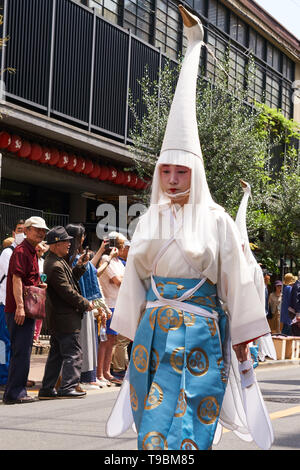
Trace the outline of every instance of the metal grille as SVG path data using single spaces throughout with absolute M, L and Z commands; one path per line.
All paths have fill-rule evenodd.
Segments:
M 7 13 L 5 14 L 6 26 L 6 35 L 10 38 L 4 52 L 6 55 L 6 64 L 14 68 L 16 73 L 12 75 L 6 74 L 5 78 L 6 82 L 6 89 L 10 96 L 15 96 L 25 102 L 32 103 L 43 109 L 47 109 L 48 99 L 50 60 L 51 28 L 51 20 L 52 0 L 45 0 L 41 1 L 31 0 L 10 0 L 7 3 Z
M 2 241 L 6 238 L 12 236 L 12 231 L 14 230 L 16 222 L 21 219 L 25 220 L 32 216 L 37 216 L 41 217 L 45 219 L 47 225 L 50 229 L 55 226 L 58 225 L 66 226 L 69 221 L 69 216 L 64 214 L 47 213 L 41 210 L 34 209 L 20 206 L 13 205 L 5 203 L 0 203 L 0 231 L 1 249 L 2 247 Z
M 117 136 L 124 136 L 125 128 L 126 106 L 127 78 L 128 59 L 129 37 L 127 33 L 103 21 L 99 18 L 96 18 L 95 45 L 95 53 L 93 85 L 92 116 L 92 128 L 107 130 L 108 132 Z
M 69 1 L 57 1 L 56 6 L 55 29 L 55 39 L 53 65 L 53 78 L 52 113 L 70 117 L 80 122 L 87 124 L 89 119 L 89 109 L 90 83 L 92 43 L 93 17 L 90 12 L 83 9 L 78 5 Z
M 83 6 L 71 0 L 5 0 L 5 32 L 10 38 L 5 49 L 3 65 L 16 68 L 16 74 L 7 75 L 6 83 L 7 99 L 31 107 L 56 118 L 76 125 L 126 142 L 129 130 L 133 122 L 128 120 L 128 94 L 130 88 L 136 98 L 140 93 L 137 80 L 143 76 L 146 64 L 156 79 L 162 54 L 147 44 L 131 36 L 131 33 L 111 24 L 104 19 Z M 139 111 L 142 116 L 143 106 Z

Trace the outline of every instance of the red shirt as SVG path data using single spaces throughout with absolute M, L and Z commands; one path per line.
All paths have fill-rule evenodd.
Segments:
M 25 239 L 22 243 L 15 248 L 10 259 L 9 267 L 7 277 L 6 293 L 5 312 L 10 313 L 14 313 L 16 309 L 16 304 L 13 292 L 13 284 L 12 279 L 14 274 L 21 278 L 23 286 L 38 285 L 40 282 L 40 278 L 38 262 L 38 257 L 35 248 Z

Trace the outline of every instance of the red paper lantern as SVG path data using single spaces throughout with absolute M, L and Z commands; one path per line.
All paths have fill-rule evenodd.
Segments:
M 100 166 L 96 163 L 94 165 L 93 171 L 88 175 L 89 177 L 94 179 L 98 178 L 101 171 L 101 170 Z
M 3 149 L 7 148 L 11 143 L 11 137 L 7 132 L 3 131 L 0 134 L 0 148 Z
M 27 141 L 23 141 L 22 144 L 22 146 L 18 152 L 18 156 L 22 158 L 26 158 L 30 156 L 31 152 L 31 144 Z
M 74 171 L 75 168 L 77 164 L 77 157 L 74 155 L 69 155 L 69 161 L 65 168 L 66 169 L 70 171 Z
M 114 181 L 115 184 L 123 184 L 123 183 L 125 179 L 125 173 L 122 171 L 118 170 L 117 172 L 117 176 Z
M 136 185 L 135 188 L 137 190 L 141 190 L 143 188 L 144 184 L 144 180 L 140 178 L 139 177 Z
M 77 160 L 77 164 L 75 168 L 74 169 L 75 172 L 78 173 L 83 173 L 85 168 L 85 165 L 86 163 L 84 159 L 80 157 L 78 157 Z
M 16 135 L 13 135 L 11 139 L 11 143 L 10 144 L 7 148 L 8 151 L 14 153 L 18 152 L 21 149 L 22 145 L 22 141 L 20 137 Z
M 34 161 L 38 161 L 41 158 L 42 154 L 42 147 L 38 144 L 32 144 L 31 147 L 31 152 L 29 156 L 29 159 Z
M 59 160 L 58 161 L 56 165 L 59 168 L 64 168 L 68 165 L 69 161 L 69 155 L 65 152 L 60 152 Z
M 45 164 L 49 164 L 49 163 L 51 159 L 51 150 L 47 147 L 42 147 L 42 154 L 40 160 L 39 158 L 39 162 Z
M 84 174 L 86 175 L 90 174 L 93 170 L 94 169 L 94 165 L 92 161 L 88 159 L 86 160 L 85 161 L 85 167 L 83 171 Z
M 136 174 L 135 173 L 131 173 L 131 181 L 129 185 L 127 185 L 131 188 L 135 188 L 137 184 L 138 180 L 138 178 Z
M 109 168 L 105 166 L 101 166 L 101 171 L 98 177 L 101 181 L 103 181 L 108 180 L 110 172 Z
M 59 161 L 60 155 L 59 151 L 56 149 L 52 149 L 50 150 L 51 154 L 50 159 L 48 163 L 53 166 L 56 165 L 57 165 L 58 161 Z
M 113 182 L 117 177 L 118 172 L 117 172 L 116 168 L 112 167 L 109 168 L 109 173 L 108 180 Z
M 131 182 L 131 174 L 130 172 L 126 172 L 125 174 L 125 178 L 123 184 L 125 186 L 129 186 L 129 185 Z

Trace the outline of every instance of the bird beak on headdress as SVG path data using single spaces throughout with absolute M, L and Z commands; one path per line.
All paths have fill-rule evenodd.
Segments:
M 189 13 L 187 9 L 182 6 L 184 5 L 179 5 L 178 7 L 180 11 L 184 25 L 189 28 L 190 27 L 194 26 L 198 23 L 194 16 L 193 15 Z

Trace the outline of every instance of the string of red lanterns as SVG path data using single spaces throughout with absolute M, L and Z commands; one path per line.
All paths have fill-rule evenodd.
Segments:
M 150 185 L 150 180 L 145 180 L 139 177 L 133 172 L 122 171 L 113 167 L 103 166 L 89 159 L 52 148 L 29 142 L 16 135 L 11 135 L 5 131 L 0 131 L 0 149 L 4 149 L 11 153 L 15 154 L 19 157 L 25 159 L 56 167 L 79 174 L 85 175 L 93 179 L 97 179 L 100 181 L 108 181 L 118 185 L 126 186 L 132 189 L 141 190 L 145 189 Z

